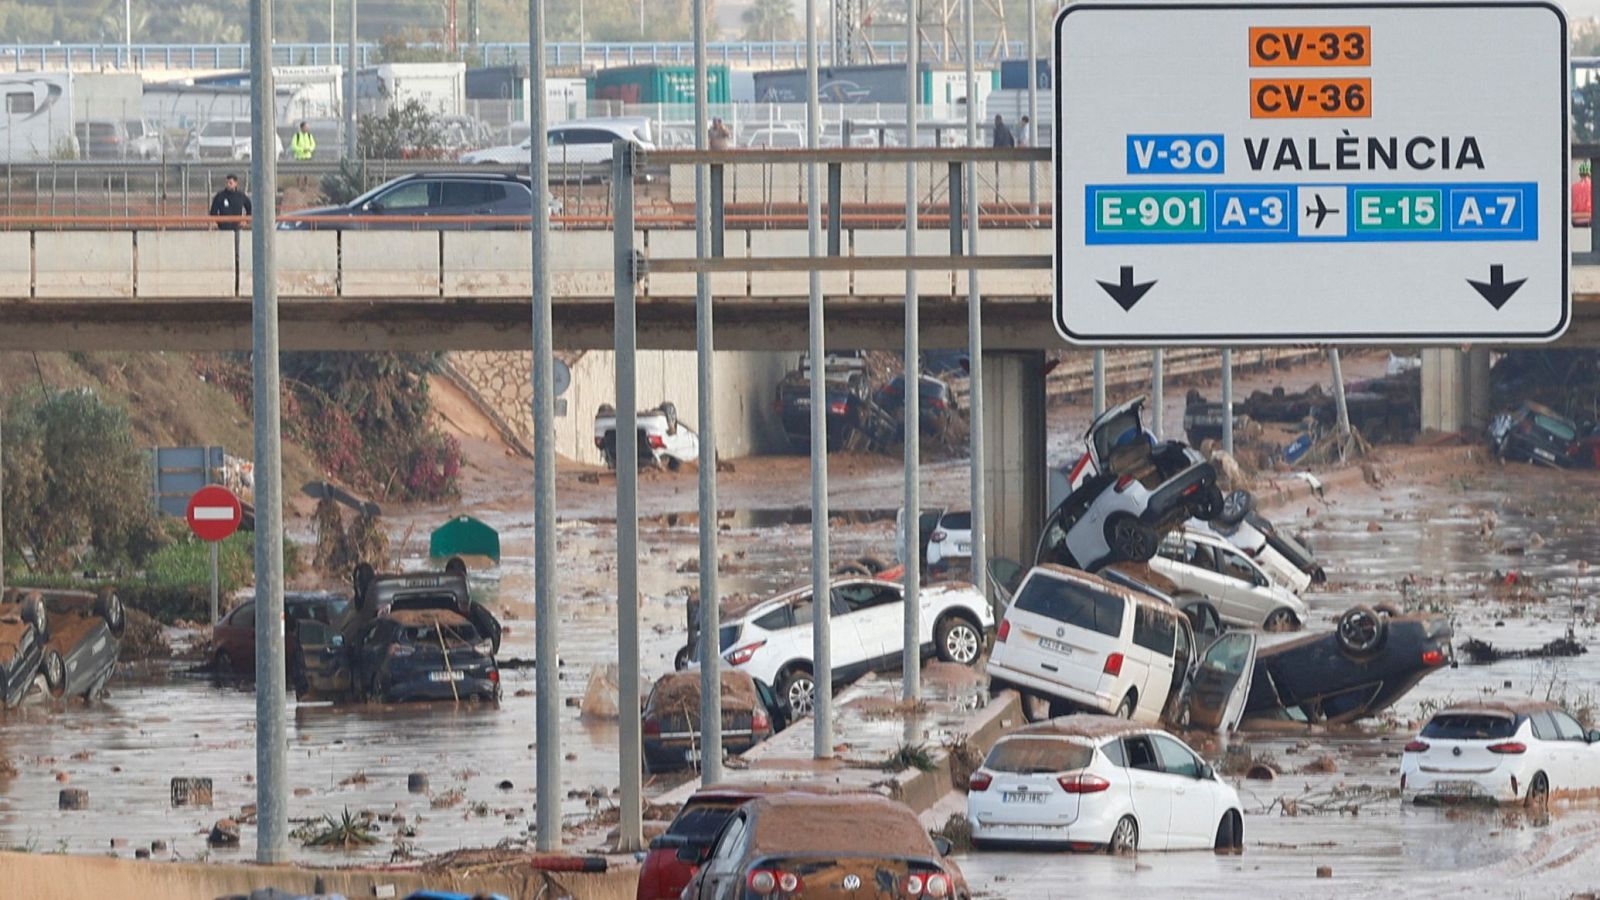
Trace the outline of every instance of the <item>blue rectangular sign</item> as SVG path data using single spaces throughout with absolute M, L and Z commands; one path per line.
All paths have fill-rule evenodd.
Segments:
M 1129 134 L 1126 139 L 1126 170 L 1129 175 L 1219 175 L 1225 172 L 1225 140 L 1223 134 Z

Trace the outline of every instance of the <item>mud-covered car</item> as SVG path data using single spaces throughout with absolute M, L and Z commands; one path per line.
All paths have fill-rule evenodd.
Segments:
M 1094 420 L 1085 435 L 1085 452 L 1067 475 L 1071 492 L 1048 517 L 1035 556 L 1034 565 L 1050 563 L 1093 571 L 1118 561 L 1144 562 L 1154 557 L 1162 537 L 1191 518 L 1209 522 L 1223 512 L 1224 502 L 1214 467 L 1181 441 L 1160 441 L 1142 425 L 1141 410 L 1147 398 L 1142 396 L 1104 412 Z
M 42 599 L 36 594 L 10 589 L 0 599 L 0 700 L 7 709 L 16 706 L 34 682 L 42 663 L 49 626 L 49 617 Z
M 354 650 L 352 682 L 358 698 L 383 702 L 442 700 L 475 700 L 496 703 L 500 698 L 500 676 L 493 654 L 493 643 L 478 631 L 463 615 L 444 609 L 396 610 L 372 622 L 359 637 Z
M 1529 401 L 1494 417 L 1487 430 L 1491 448 L 1503 459 L 1553 467 L 1576 467 L 1582 459 L 1581 428 L 1571 420 L 1540 404 Z
M 701 710 L 701 674 L 698 668 L 665 674 L 653 686 L 641 712 L 643 756 L 646 772 L 653 773 L 699 768 L 701 760 L 700 730 Z M 772 690 L 741 670 L 720 671 L 723 748 L 728 754 L 742 754 L 788 725 L 788 712 Z
M 126 624 L 124 609 L 118 596 L 109 589 L 97 593 L 82 591 L 48 591 L 39 593 L 48 613 L 50 628 L 41 665 L 46 687 L 52 697 L 81 697 L 89 701 L 101 692 L 114 671 L 120 648 L 120 639 Z
M 494 653 L 498 653 L 502 629 L 500 623 L 488 609 L 472 601 L 464 568 L 432 572 L 402 573 L 374 573 L 368 566 L 358 566 L 352 578 L 355 588 L 353 611 L 333 623 L 349 644 L 369 624 L 378 617 L 397 611 L 439 609 L 452 611 L 467 619 L 481 635 L 491 641 Z
M 787 793 L 756 798 L 739 808 L 722 827 L 714 846 L 706 849 L 701 866 L 681 896 L 690 900 L 709 900 L 777 896 L 970 897 L 970 892 L 955 862 L 945 859 L 949 844 L 936 844 L 908 807 L 882 796 Z
M 1206 650 L 1194 674 L 1184 709 L 1189 725 L 1214 728 L 1241 717 L 1338 724 L 1373 715 L 1392 705 L 1426 676 L 1453 663 L 1452 628 L 1445 616 L 1430 614 L 1399 614 L 1357 605 L 1340 616 L 1334 631 L 1313 633 L 1262 647 L 1262 636 L 1251 632 L 1232 632 L 1219 636 Z M 1194 624 L 1198 636 L 1202 625 Z

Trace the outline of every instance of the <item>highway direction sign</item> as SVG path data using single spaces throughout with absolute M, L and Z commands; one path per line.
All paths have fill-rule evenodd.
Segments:
M 201 488 L 191 497 L 185 517 L 193 533 L 202 540 L 214 542 L 223 540 L 234 533 L 242 522 L 242 507 L 238 499 L 226 488 L 214 485 Z
M 1542 2 L 1296 3 L 1090 2 L 1070 3 L 1056 20 L 1056 323 L 1064 338 L 1087 345 L 1406 341 L 1416 343 L 1555 340 L 1568 325 L 1568 30 L 1560 7 Z

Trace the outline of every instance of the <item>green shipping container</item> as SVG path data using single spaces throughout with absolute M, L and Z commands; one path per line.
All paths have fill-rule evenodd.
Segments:
M 617 101 L 632 104 L 691 104 L 695 102 L 694 66 L 648 64 L 598 70 L 589 80 L 589 99 Z M 708 104 L 724 104 L 730 102 L 729 75 L 726 65 L 714 65 L 707 68 Z

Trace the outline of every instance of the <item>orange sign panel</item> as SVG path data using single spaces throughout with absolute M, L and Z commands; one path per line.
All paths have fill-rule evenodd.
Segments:
M 1330 26 L 1326 27 L 1253 27 L 1249 29 L 1249 66 L 1254 67 L 1363 67 L 1371 64 L 1371 28 L 1367 26 Z
M 1254 119 L 1371 118 L 1371 78 L 1340 79 L 1325 78 L 1252 78 L 1250 82 L 1250 115 Z

